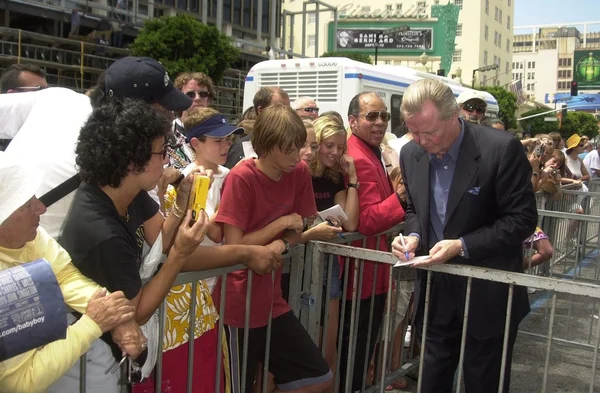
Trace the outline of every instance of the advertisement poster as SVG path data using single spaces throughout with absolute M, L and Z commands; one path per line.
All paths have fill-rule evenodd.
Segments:
M 600 94 L 580 94 L 577 96 L 572 97 L 569 93 L 564 93 L 562 94 L 556 94 L 554 98 L 558 107 L 561 105 L 566 104 L 568 108 L 576 110 L 589 111 L 600 111 Z M 545 103 L 548 104 L 552 104 L 552 103 L 548 94 L 546 94 Z
M 374 49 L 378 40 L 380 49 L 415 50 L 423 51 L 426 50 L 433 50 L 433 28 L 413 28 L 409 30 L 392 34 L 382 34 L 379 31 L 370 29 L 344 28 L 338 28 L 336 36 L 337 43 L 337 47 L 341 49 Z
M 0 271 L 0 362 L 38 347 L 66 337 L 67 321 L 67 311 L 59 285 L 49 263 L 42 259 Z
M 596 90 L 600 89 L 600 50 L 578 50 L 574 52 L 574 68 L 573 70 L 574 80 L 578 82 L 578 86 L 579 90 Z

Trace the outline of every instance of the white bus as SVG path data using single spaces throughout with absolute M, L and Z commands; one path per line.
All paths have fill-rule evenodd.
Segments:
M 343 58 L 316 58 L 269 60 L 258 63 L 247 74 L 244 92 L 244 110 L 253 105 L 252 101 L 257 90 L 265 86 L 279 86 L 288 93 L 292 101 L 298 97 L 307 96 L 316 100 L 321 113 L 328 111 L 337 111 L 347 121 L 347 113 L 350 100 L 357 94 L 363 91 L 372 91 L 377 93 L 384 101 L 392 115 L 387 131 L 400 136 L 405 133 L 399 111 L 404 91 L 412 83 L 420 79 L 427 78 L 440 80 L 450 86 L 456 96 L 469 89 L 452 79 L 423 72 L 402 66 L 378 65 L 376 66 Z M 499 107 L 494 97 L 486 92 L 482 92 L 487 101 L 487 115 L 493 118 L 497 117 Z

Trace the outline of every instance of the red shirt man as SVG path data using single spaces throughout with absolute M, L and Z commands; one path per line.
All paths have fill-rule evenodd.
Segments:
M 358 231 L 362 234 L 368 236 L 365 248 L 388 251 L 386 236 L 381 236 L 378 244 L 376 234 L 383 232 L 402 222 L 404 218 L 404 211 L 400 203 L 400 198 L 392 187 L 391 182 L 382 162 L 380 146 L 384 138 L 390 116 L 382 99 L 376 93 L 364 92 L 352 98 L 348 112 L 349 122 L 352 133 L 348 141 L 348 154 L 354 158 L 359 186 L 358 192 L 360 213 Z M 351 391 L 361 390 L 364 363 L 371 359 L 376 337 L 381 325 L 388 288 L 390 269 L 389 265 L 379 263 L 375 277 L 375 263 L 365 260 L 362 275 L 362 285 L 357 337 L 357 344 L 352 355 L 355 360 L 351 387 Z M 340 391 L 345 391 L 345 377 L 348 354 L 351 307 L 353 302 L 347 301 L 343 335 L 341 364 L 339 368 L 341 378 Z M 345 266 L 350 269 L 346 297 L 349 301 L 353 295 L 352 285 L 355 273 L 354 262 Z M 368 355 L 366 351 L 372 290 L 375 284 L 375 297 L 372 310 L 373 316 Z M 363 241 L 352 242 L 352 246 L 363 247 Z

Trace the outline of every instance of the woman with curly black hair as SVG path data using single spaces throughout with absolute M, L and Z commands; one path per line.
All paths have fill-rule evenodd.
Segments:
M 133 176 L 144 174 L 145 170 L 153 175 L 146 179 L 152 183 L 156 183 L 162 174 L 162 166 L 167 161 L 162 158 L 167 136 L 170 131 L 170 122 L 150 106 L 142 101 L 126 100 L 112 100 L 100 106 L 95 110 L 81 130 L 76 149 L 76 161 L 82 181 L 99 187 L 108 186 L 119 189 L 123 180 L 129 175 Z M 153 189 L 153 185 L 145 188 Z
M 166 138 L 170 128 L 170 122 L 149 104 L 142 101 L 113 99 L 103 103 L 94 110 L 81 130 L 76 149 L 76 160 L 82 181 L 64 225 L 62 244 L 71 256 L 74 263 L 82 273 L 110 291 L 122 291 L 136 308 L 135 321 L 140 325 L 147 323 L 164 299 L 187 258 L 202 240 L 206 231 L 208 221 L 205 215 L 200 215 L 196 223 L 190 227 L 191 212 L 184 217 L 186 205 L 190 187 L 189 181 L 183 181 L 173 213 L 165 220 L 158 211 L 158 206 L 147 193 L 155 187 L 163 172 L 163 166 L 167 163 L 166 150 Z M 87 381 L 95 391 L 118 392 L 118 373 L 106 373 L 116 365 L 115 354 L 119 359 L 125 348 L 117 348 L 110 335 L 105 335 L 93 345 L 93 351 L 88 352 Z M 158 249 L 158 258 L 142 259 L 142 250 L 145 242 L 153 247 L 151 253 Z M 150 271 L 150 280 L 143 285 L 141 271 Z M 161 268 L 153 275 L 163 255 L 169 253 Z
M 171 123 L 153 105 L 140 101 L 114 98 L 101 103 L 94 110 L 81 130 L 76 149 L 76 161 L 83 182 L 79 188 L 64 226 L 62 244 L 82 273 L 111 291 L 121 290 L 136 308 L 135 322 L 142 326 L 150 320 L 148 331 L 155 332 L 154 339 L 148 335 L 148 354 L 156 354 L 159 344 L 157 318 L 152 315 L 163 302 L 180 270 L 205 270 L 243 264 L 258 274 L 268 273 L 279 266 L 281 257 L 278 252 L 262 246 L 234 245 L 215 247 L 198 247 L 204 238 L 208 222 L 206 214 L 200 215 L 197 222 L 191 227 L 191 211 L 186 211 L 192 176 L 186 177 L 180 184 L 174 206 L 166 219 L 159 211 L 158 204 L 145 192 L 155 188 L 168 161 L 166 140 Z M 111 393 L 118 391 L 119 372 L 110 373 L 123 352 L 129 353 L 127 345 L 117 347 L 109 334 L 94 343 L 87 359 L 87 390 Z M 49 392 L 76 391 L 78 384 L 80 365 L 76 364 Z M 142 368 L 142 377 L 147 378 L 155 364 L 150 359 Z M 152 249 L 142 261 L 142 249 L 146 242 Z M 164 259 L 164 255 L 168 255 L 158 272 L 157 265 Z M 210 175 L 201 169 L 195 169 L 199 173 Z

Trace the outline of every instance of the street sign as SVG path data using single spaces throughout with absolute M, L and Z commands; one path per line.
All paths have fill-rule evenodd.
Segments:
M 546 117 L 545 116 L 544 121 L 549 122 L 555 122 L 559 120 L 555 117 Z

